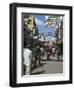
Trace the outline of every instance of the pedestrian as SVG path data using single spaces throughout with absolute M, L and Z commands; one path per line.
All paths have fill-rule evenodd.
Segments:
M 54 42 L 53 41 L 52 50 L 52 55 L 55 56 L 56 50 L 56 46 Z
M 32 51 L 34 52 L 35 60 L 34 67 L 38 67 L 36 66 L 41 65 L 41 53 L 40 46 L 38 44 L 35 48 L 34 47 Z
M 61 39 L 57 45 L 57 54 L 58 62 L 61 58 L 62 61 L 63 57 L 62 59 L 63 55 L 63 41 L 62 43 Z
M 49 41 L 47 45 L 47 59 L 48 61 L 52 52 L 52 42 Z
M 37 55 L 38 65 L 41 65 L 41 56 L 42 54 L 40 46 L 39 45 L 35 48 L 37 48 Z
M 29 43 L 23 50 L 24 63 L 25 67 L 26 67 L 25 70 L 25 75 L 30 75 L 31 65 L 32 53 L 31 48 L 30 50 L 31 46 Z

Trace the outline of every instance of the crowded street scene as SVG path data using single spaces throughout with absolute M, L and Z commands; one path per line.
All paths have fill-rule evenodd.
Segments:
M 48 74 L 52 74 L 63 73 L 63 16 L 61 15 L 45 15 L 41 14 L 43 15 L 35 14 L 28 14 L 22 13 L 22 34 L 23 32 L 22 36 L 23 40 L 22 41 L 23 46 L 22 44 L 23 53 L 22 51 L 23 56 L 22 65 L 22 75 L 33 75 Z

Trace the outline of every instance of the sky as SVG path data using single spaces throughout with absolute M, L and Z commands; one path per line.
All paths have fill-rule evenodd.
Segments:
M 52 32 L 56 29 L 54 28 L 52 28 L 44 26 L 45 16 L 46 15 L 34 15 L 36 24 L 39 30 L 39 32 L 44 32 L 44 33 L 48 32 Z
M 44 22 L 46 18 L 46 16 L 44 15 L 34 15 L 36 25 L 37 25 L 39 32 L 40 33 L 45 33 L 49 32 L 53 33 L 55 30 L 55 28 L 48 27 L 44 26 Z M 51 36 L 46 37 L 49 39 L 53 37 Z

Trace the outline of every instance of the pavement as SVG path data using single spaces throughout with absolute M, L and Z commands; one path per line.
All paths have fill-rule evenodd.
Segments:
M 38 75 L 43 74 L 50 74 L 63 73 L 63 62 L 62 61 L 54 60 L 49 60 L 45 61 L 42 61 L 42 64 L 38 66 L 33 68 L 31 72 L 31 75 L 35 75 L 40 74 Z

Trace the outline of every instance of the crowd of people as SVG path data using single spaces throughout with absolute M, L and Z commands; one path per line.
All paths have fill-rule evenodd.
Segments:
M 30 73 L 32 65 L 34 67 L 35 67 L 42 64 L 42 58 L 45 54 L 46 53 L 47 58 L 45 59 L 50 60 L 50 56 L 57 56 L 57 60 L 60 60 L 61 55 L 62 57 L 63 51 L 63 47 L 62 42 L 58 44 L 55 43 L 50 41 L 46 42 L 44 42 L 44 43 L 40 41 L 35 39 L 34 41 L 33 38 L 30 38 L 30 41 L 29 39 L 29 37 L 26 45 L 25 43 L 25 46 L 23 50 L 24 61 L 25 69 L 25 75 L 30 75 L 31 71 Z M 62 61 L 62 58 L 61 59 Z

